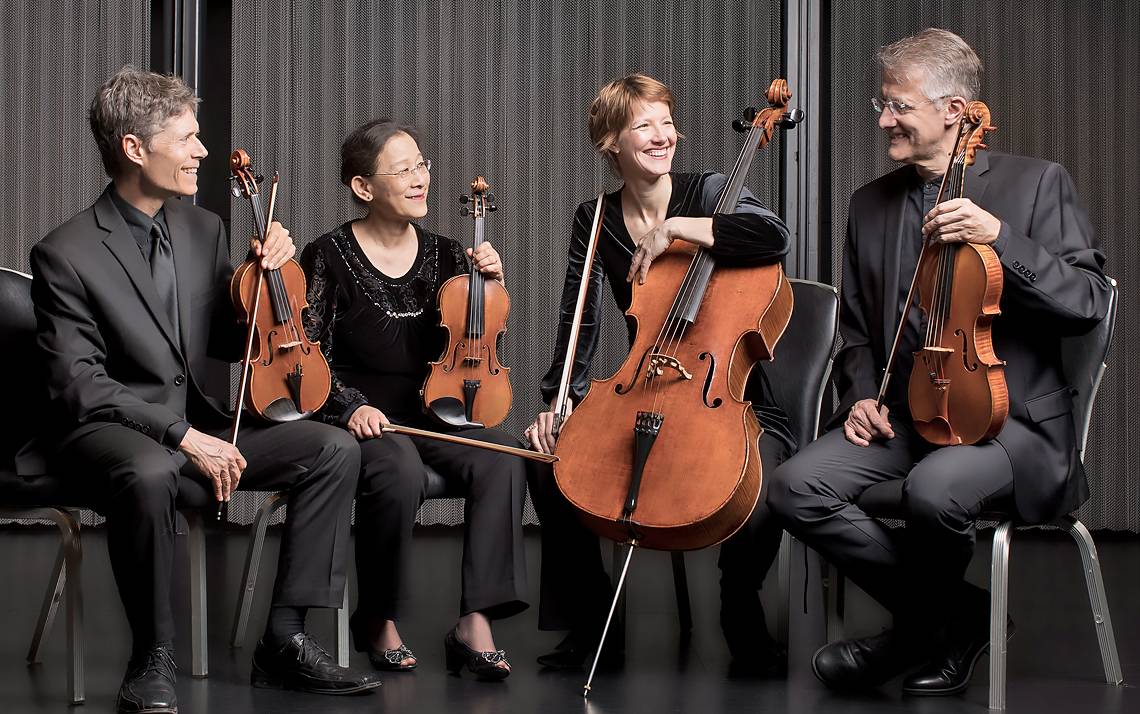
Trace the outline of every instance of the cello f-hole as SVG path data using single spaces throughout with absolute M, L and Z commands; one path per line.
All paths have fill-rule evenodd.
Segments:
M 702 400 L 706 407 L 714 409 L 718 408 L 722 405 L 723 401 L 720 397 L 713 399 L 710 404 L 709 394 L 716 370 L 716 356 L 708 352 L 701 352 L 697 359 L 704 361 L 707 357 L 710 362 L 702 392 Z

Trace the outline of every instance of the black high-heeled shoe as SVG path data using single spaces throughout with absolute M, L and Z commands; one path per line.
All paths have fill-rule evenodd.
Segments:
M 481 679 L 494 680 L 504 680 L 510 673 L 509 663 L 506 659 L 505 650 L 487 651 L 476 651 L 467 646 L 458 636 L 456 630 L 452 629 L 446 636 L 444 641 L 446 665 L 447 669 L 455 675 L 464 667 Z M 506 663 L 508 667 L 498 667 L 499 662 Z
M 377 650 L 373 648 L 363 625 L 354 615 L 350 619 L 350 629 L 352 637 L 355 652 L 366 652 L 373 668 L 382 671 L 409 671 L 416 668 L 418 661 L 414 653 L 403 643 L 396 649 Z M 403 664 L 403 660 L 410 658 L 416 660 L 409 664 Z

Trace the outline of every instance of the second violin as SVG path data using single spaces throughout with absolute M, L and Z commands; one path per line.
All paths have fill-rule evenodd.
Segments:
M 509 412 L 512 400 L 509 370 L 498 361 L 497 346 L 499 336 L 505 333 L 510 306 L 509 296 L 504 286 L 497 280 L 488 281 L 472 262 L 469 274 L 454 276 L 440 287 L 438 300 L 442 326 L 448 331 L 448 344 L 440 360 L 432 363 L 422 391 L 425 408 L 438 421 L 456 427 L 492 427 L 502 422 Z M 464 214 L 474 218 L 472 252 L 485 242 L 485 217 L 497 209 L 485 177 L 479 176 L 471 183 L 471 196 L 461 196 Z

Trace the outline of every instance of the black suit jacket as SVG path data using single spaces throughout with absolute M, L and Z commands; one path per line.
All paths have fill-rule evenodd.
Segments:
M 1012 462 L 1017 513 L 1026 522 L 1045 522 L 1072 510 L 1089 497 L 1087 483 L 1078 454 L 1072 411 L 1072 396 L 1061 367 L 1061 338 L 1086 332 L 1107 314 L 1109 290 L 1102 268 L 1105 256 L 1093 245 L 1091 226 L 1078 203 L 1073 182 L 1061 165 L 1037 159 L 980 151 L 975 164 L 967 169 L 966 196 L 1003 221 L 996 247 L 1005 271 L 1000 316 L 992 323 L 996 355 L 1007 362 L 1005 374 L 1010 400 L 1009 418 L 997 438 Z M 876 397 L 898 322 L 900 220 L 914 168 L 904 167 L 865 185 L 853 195 L 850 206 L 842 282 L 841 329 L 844 344 L 836 358 L 834 376 L 841 404 L 829 427 L 839 426 L 856 400 Z M 895 374 L 892 379 L 908 380 L 909 375 Z
M 52 232 L 31 249 L 32 294 L 37 320 L 37 347 L 41 357 L 49 404 L 48 427 L 17 456 L 17 471 L 22 474 L 44 473 L 47 453 L 62 446 L 79 433 L 113 422 L 132 428 L 175 450 L 187 423 L 217 425 L 227 418 L 226 407 L 203 390 L 209 354 L 232 361 L 241 347 L 241 334 L 227 293 L 232 270 L 226 234 L 219 216 L 175 198 L 164 204 L 175 264 L 180 331 L 176 335 L 159 300 L 147 261 L 114 203 L 108 187 L 95 204 Z

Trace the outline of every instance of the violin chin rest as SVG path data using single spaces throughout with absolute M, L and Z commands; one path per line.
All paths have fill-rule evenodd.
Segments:
M 459 428 L 471 429 L 476 428 L 484 428 L 484 423 L 469 421 L 466 417 L 465 405 L 459 399 L 452 397 L 442 397 L 432 401 L 428 406 L 428 411 L 431 416 L 444 424 Z
M 282 397 L 274 400 L 263 411 L 263 416 L 270 421 L 278 423 L 290 422 L 304 419 L 310 416 L 313 412 L 305 412 L 299 411 L 294 403 L 291 399 Z

